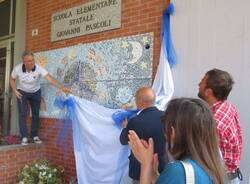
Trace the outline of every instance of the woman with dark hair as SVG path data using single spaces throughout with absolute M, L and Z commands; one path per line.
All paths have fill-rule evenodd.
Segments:
M 175 161 L 167 165 L 159 177 L 156 167 L 157 169 L 157 155 L 155 155 L 153 151 L 154 143 L 151 137 L 147 142 L 144 140 L 140 140 L 134 131 L 129 131 L 129 144 L 135 156 L 141 164 L 140 184 L 150 184 L 155 181 L 158 184 L 168 183 L 169 184 L 182 184 L 186 183 L 185 169 L 180 161 L 190 164 L 194 174 L 193 183 L 199 183 L 206 184 L 210 183 L 221 184 L 225 182 L 225 169 L 220 156 L 217 135 L 216 129 L 212 114 L 207 104 L 201 100 L 190 98 L 181 98 L 177 99 L 174 99 L 169 102 L 163 121 L 166 135 L 168 141 L 169 151 L 172 155 Z

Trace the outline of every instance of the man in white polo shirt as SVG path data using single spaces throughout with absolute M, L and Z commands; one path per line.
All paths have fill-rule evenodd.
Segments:
M 42 143 L 41 139 L 38 137 L 39 119 L 39 113 L 41 98 L 40 80 L 42 76 L 49 82 L 56 87 L 60 89 L 65 93 L 70 93 L 70 89 L 65 87 L 61 84 L 48 73 L 47 70 L 36 64 L 35 63 L 34 56 L 32 52 L 28 51 L 24 51 L 22 58 L 23 62 L 15 66 L 11 74 L 10 83 L 11 87 L 17 98 L 18 103 L 19 117 L 19 123 L 20 131 L 22 138 L 22 145 L 28 145 L 28 135 L 26 123 L 26 119 L 28 102 L 30 102 L 32 114 L 32 120 L 31 133 L 34 143 Z

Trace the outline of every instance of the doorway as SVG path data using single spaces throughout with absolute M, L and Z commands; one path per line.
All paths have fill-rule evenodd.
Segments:
M 10 114 L 11 100 L 10 87 L 9 82 L 10 76 L 10 72 L 13 66 L 13 58 L 14 44 L 15 43 L 10 40 L 6 41 L 1 41 L 0 44 L 0 125 L 2 128 L 3 133 L 6 135 L 9 133 L 10 125 Z

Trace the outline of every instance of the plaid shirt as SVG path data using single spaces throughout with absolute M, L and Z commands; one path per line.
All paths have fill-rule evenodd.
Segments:
M 219 136 L 219 140 L 220 148 L 226 167 L 227 165 L 228 172 L 233 172 L 239 167 L 242 151 L 242 135 L 239 118 L 238 114 L 234 106 L 232 105 L 227 101 L 217 101 L 211 108 L 212 112 L 213 112 L 216 125 Z

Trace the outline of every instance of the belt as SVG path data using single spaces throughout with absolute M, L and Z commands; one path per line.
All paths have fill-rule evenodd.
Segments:
M 238 167 L 235 171 L 235 172 L 228 173 L 227 176 L 228 174 L 228 179 L 230 180 L 234 180 L 232 179 L 239 178 L 242 182 L 243 178 L 243 177 L 241 172 L 239 168 Z

